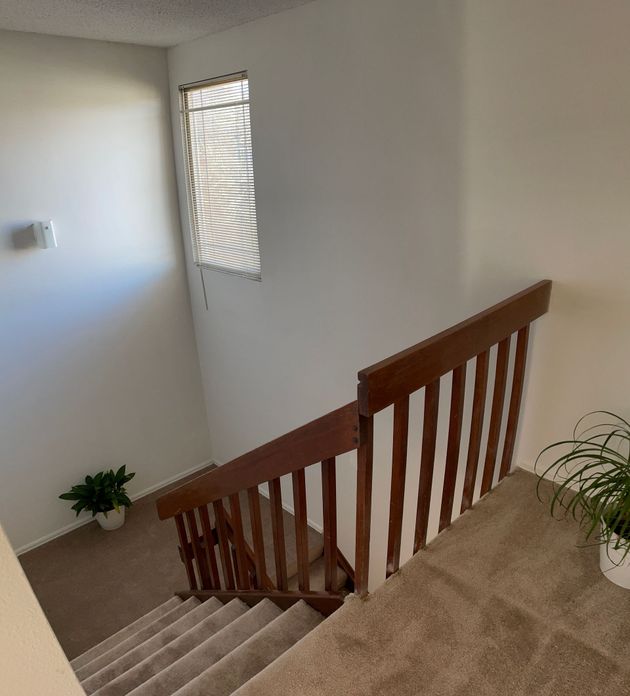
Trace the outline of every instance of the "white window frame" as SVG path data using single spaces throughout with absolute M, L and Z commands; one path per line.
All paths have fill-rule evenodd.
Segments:
M 199 239 L 202 235 L 194 199 L 195 176 L 191 143 L 189 132 L 190 128 L 188 114 L 200 109 L 186 110 L 186 93 L 191 90 L 247 79 L 249 89 L 249 79 L 247 71 L 240 71 L 218 77 L 179 86 L 180 102 L 180 119 L 186 179 L 186 190 L 188 203 L 189 221 L 189 230 L 193 251 L 194 262 L 199 268 L 213 270 L 232 275 L 244 277 L 252 280 L 261 281 L 260 254 L 255 193 L 255 184 L 252 173 L 251 192 L 251 200 L 254 208 L 255 251 L 259 267 L 255 270 L 247 268 L 228 267 L 201 257 Z M 252 172 L 253 170 L 253 149 L 249 108 L 250 100 L 249 95 L 246 100 L 239 102 L 247 106 L 248 110 L 247 114 L 249 130 L 248 134 L 251 146 Z M 218 106 L 209 108 L 222 108 Z M 254 249 L 253 243 L 250 249 Z

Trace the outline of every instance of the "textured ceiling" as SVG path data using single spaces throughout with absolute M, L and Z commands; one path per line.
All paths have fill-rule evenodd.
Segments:
M 0 0 L 0 29 L 4 29 L 159 46 L 170 46 L 208 34 L 220 31 L 280 11 L 305 4 L 311 0 Z

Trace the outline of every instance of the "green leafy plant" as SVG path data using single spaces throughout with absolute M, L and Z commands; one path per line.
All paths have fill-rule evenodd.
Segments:
M 75 510 L 77 515 L 84 510 L 91 512 L 93 517 L 98 513 L 102 512 L 107 516 L 108 512 L 115 510 L 119 512 L 121 507 L 129 507 L 133 504 L 126 493 L 125 484 L 134 477 L 135 473 L 126 474 L 126 466 L 121 466 L 116 473 L 111 469 L 107 471 L 100 472 L 93 476 L 86 476 L 84 483 L 73 486 L 71 490 L 58 496 L 62 500 L 76 501 L 71 509 Z
M 541 486 L 544 479 L 552 479 L 553 491 L 550 502 L 550 510 L 553 517 L 558 518 L 570 515 L 580 523 L 585 532 L 586 540 L 608 545 L 621 553 L 621 564 L 630 551 L 630 423 L 616 414 L 606 411 L 597 411 L 587 414 L 579 420 L 574 429 L 572 438 L 555 443 L 545 448 L 537 458 L 535 468 L 538 475 L 538 496 L 542 501 Z M 553 460 L 550 464 L 548 458 L 551 453 Z

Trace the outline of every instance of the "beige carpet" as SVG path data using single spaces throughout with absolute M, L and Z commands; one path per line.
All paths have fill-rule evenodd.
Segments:
M 230 696 L 323 621 L 321 615 L 301 600 L 284 611 L 268 599 L 264 599 L 251 608 L 237 598 L 224 605 L 215 598 L 202 603 L 196 598 L 182 599 L 174 598 L 74 660 L 72 665 L 86 694 L 96 696 Z
M 238 696 L 270 694 L 304 696 L 329 694 L 419 696 L 549 696 L 630 694 L 630 592 L 613 585 L 598 572 L 598 548 L 577 549 L 578 527 L 572 522 L 554 522 L 535 496 L 535 477 L 520 471 L 503 482 L 498 489 L 465 515 L 364 602 L 353 597 L 337 612 L 238 691 Z

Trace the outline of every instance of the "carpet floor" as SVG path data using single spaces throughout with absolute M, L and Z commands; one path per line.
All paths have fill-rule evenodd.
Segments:
M 125 525 L 118 530 L 107 532 L 92 522 L 21 555 L 19 559 L 35 593 L 67 657 L 71 660 L 172 597 L 174 592 L 188 589 L 188 581 L 178 553 L 178 537 L 173 520 L 159 521 L 155 505 L 155 500 L 166 492 L 203 473 L 202 471 L 136 501 L 127 512 Z M 268 569 L 271 576 L 274 565 L 270 506 L 266 497 L 260 496 L 261 511 Z M 294 517 L 285 510 L 284 517 L 288 572 L 290 577 L 297 571 Z M 323 537 L 309 526 L 309 553 L 312 561 L 322 555 Z M 246 494 L 240 497 L 246 538 L 251 544 L 251 526 Z
M 579 694 L 593 696 L 630 693 L 630 643 L 627 639 L 630 619 L 630 592 L 613 585 L 599 572 L 597 547 L 578 548 L 579 531 L 574 521 L 553 521 L 535 495 L 536 477 L 521 471 L 510 476 L 493 492 L 413 558 L 365 601 L 350 596 L 342 608 L 237 692 L 241 696 L 268 694 L 311 696 L 329 694 L 419 696 L 561 696 Z

